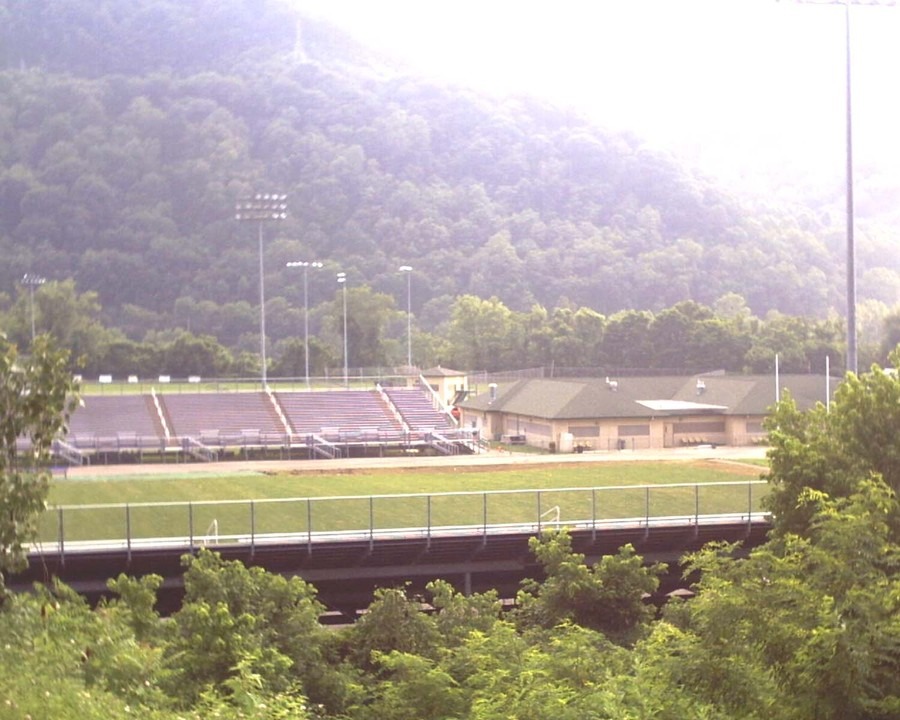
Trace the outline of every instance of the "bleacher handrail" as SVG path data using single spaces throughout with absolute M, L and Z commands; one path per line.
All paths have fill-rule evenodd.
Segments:
M 53 443 L 53 452 L 60 457 L 65 460 L 71 465 L 81 465 L 85 464 L 85 456 L 78 448 L 62 439 L 58 437 Z
M 155 388 L 151 386 L 151 396 L 160 422 L 163 429 L 166 442 L 171 441 L 171 433 L 169 428 L 157 394 Z
M 381 397 L 394 416 L 400 424 L 404 432 L 411 433 L 411 429 L 396 404 L 380 383 L 376 383 L 376 388 Z
M 288 436 L 289 438 L 293 433 L 292 428 L 275 393 L 267 386 L 265 391 Z
M 454 424 L 458 424 L 456 420 L 451 413 L 451 409 L 447 407 L 441 398 L 424 376 L 420 374 L 418 378 L 419 385 L 428 393 L 432 400 L 433 407 L 437 410 L 448 416 L 452 420 Z
M 201 442 L 195 438 L 186 435 L 182 440 L 184 451 L 197 459 L 212 463 L 218 459 L 218 453 L 214 450 Z

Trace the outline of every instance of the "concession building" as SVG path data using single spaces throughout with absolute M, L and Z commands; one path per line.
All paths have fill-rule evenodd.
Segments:
M 526 379 L 504 384 L 492 384 L 483 392 L 469 396 L 458 403 L 461 427 L 477 429 L 483 438 L 513 443 L 521 443 L 562 452 L 600 450 L 665 448 L 705 444 L 741 446 L 766 442 L 763 422 L 778 398 L 788 391 L 800 409 L 808 409 L 818 402 L 825 403 L 839 381 L 822 375 L 749 376 L 745 375 L 704 374 L 695 376 L 625 377 L 598 379 Z

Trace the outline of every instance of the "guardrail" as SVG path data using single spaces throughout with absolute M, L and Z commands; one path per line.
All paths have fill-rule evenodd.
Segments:
M 624 526 L 649 528 L 663 524 L 700 525 L 716 522 L 751 522 L 763 518 L 760 502 L 766 481 L 741 481 L 576 488 L 269 499 L 62 506 L 52 507 L 43 517 L 36 551 L 72 552 L 113 548 L 179 546 L 188 549 L 216 544 L 290 542 L 313 544 L 320 541 L 423 537 L 458 534 L 494 534 L 504 532 L 536 532 L 562 526 L 592 530 Z

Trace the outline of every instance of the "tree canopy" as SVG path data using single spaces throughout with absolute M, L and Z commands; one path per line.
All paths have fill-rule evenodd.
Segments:
M 47 336 L 39 336 L 31 347 L 29 355 L 24 356 L 0 334 L 0 593 L 3 593 L 3 577 L 6 572 L 22 569 L 26 563 L 29 543 L 35 538 L 39 518 L 46 506 L 51 474 L 49 466 L 53 443 L 64 429 L 75 402 L 75 385 L 67 366 L 67 353 L 55 348 Z

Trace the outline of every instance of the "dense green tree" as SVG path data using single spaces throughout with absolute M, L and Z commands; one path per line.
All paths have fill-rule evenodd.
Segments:
M 434 619 L 423 613 L 420 600 L 409 597 L 404 588 L 378 588 L 367 612 L 349 629 L 344 641 L 349 658 L 358 667 L 370 670 L 377 664 L 377 654 L 383 655 L 394 652 L 408 653 L 435 658 L 440 639 Z
M 789 717 L 794 718 L 894 718 L 900 706 L 897 582 L 898 545 L 892 537 L 890 518 L 898 516 L 897 496 L 878 480 L 863 482 L 851 496 L 834 500 L 821 493 L 807 496 L 811 508 L 808 539 L 789 534 L 751 552 L 746 560 L 735 560 L 732 547 L 712 545 L 691 557 L 686 569 L 699 575 L 698 596 L 668 614 L 668 621 L 656 626 L 649 641 L 649 672 L 702 701 L 713 704 L 735 718 Z
M 431 659 L 415 654 L 396 651 L 387 654 L 376 652 L 373 657 L 376 670 L 389 678 L 377 684 L 370 701 L 356 710 L 353 715 L 360 720 L 445 720 L 464 717 L 467 705 L 465 692 L 448 672 Z
M 873 365 L 872 370 L 861 375 L 849 374 L 838 388 L 829 408 L 819 405 L 807 412 L 799 412 L 790 396 L 781 401 L 767 423 L 771 447 L 769 454 L 771 491 L 765 502 L 773 514 L 777 533 L 806 533 L 816 506 L 809 502 L 810 493 L 823 493 L 832 498 L 845 498 L 851 495 L 862 482 L 872 477 L 882 478 L 895 493 L 900 489 L 900 446 L 896 429 L 900 420 L 900 377 Z M 895 363 L 900 359 L 899 349 L 890 356 Z
M 500 618 L 502 607 L 497 591 L 467 595 L 457 592 L 447 581 L 433 581 L 426 586 L 432 598 L 431 603 L 436 612 L 436 625 L 445 646 L 451 646 L 462 641 L 473 632 L 489 633 Z
M 231 353 L 210 336 L 195 336 L 190 333 L 182 332 L 177 338 L 164 349 L 163 366 L 164 373 L 180 377 L 192 376 L 221 377 L 229 373 L 233 362 Z
M 653 593 L 658 587 L 658 576 L 665 568 L 661 565 L 646 567 L 631 545 L 623 546 L 616 555 L 605 556 L 591 568 L 584 564 L 584 555 L 572 552 L 570 535 L 564 531 L 530 539 L 529 545 L 548 577 L 541 583 L 527 583 L 518 595 L 516 616 L 521 624 L 551 627 L 570 621 L 578 625 L 603 632 L 609 639 L 621 644 L 633 643 L 645 629 L 654 612 L 644 601 L 644 596 Z
M 164 374 L 161 355 L 166 351 L 151 344 L 135 342 L 131 340 L 114 340 L 103 345 L 98 351 L 96 356 L 88 358 L 83 369 L 85 374 L 91 376 L 105 374 L 111 375 L 120 380 L 133 375 L 143 378 Z
M 97 356 L 104 344 L 120 337 L 118 333 L 107 329 L 100 321 L 101 307 L 96 293 L 91 291 L 78 293 L 73 280 L 60 281 L 50 281 L 34 289 L 33 299 L 34 326 L 37 333 L 48 333 L 53 337 L 58 346 L 67 349 L 74 363 L 82 359 Z M 24 347 L 30 342 L 32 309 L 31 291 L 23 288 L 8 316 L 9 338 Z
M 39 518 L 46 505 L 50 480 L 50 461 L 52 445 L 58 434 L 65 429 L 70 412 L 74 409 L 76 386 L 67 367 L 68 353 L 57 348 L 47 335 L 38 336 L 28 356 L 21 356 L 16 347 L 0 334 L 0 454 L 0 592 L 5 572 L 22 569 L 26 563 L 28 545 L 35 537 Z M 19 449 L 19 438 L 28 440 L 29 449 Z
M 648 368 L 652 366 L 652 360 L 648 337 L 650 325 L 653 317 L 651 313 L 643 311 L 628 311 L 618 313 L 608 318 L 603 336 L 601 352 L 607 366 L 615 368 Z
M 448 365 L 473 369 L 497 370 L 521 365 L 515 359 L 521 356 L 521 326 L 515 314 L 496 297 L 485 300 L 469 295 L 459 297 L 453 305 L 448 336 L 451 356 L 448 360 Z
M 883 340 L 881 344 L 880 353 L 885 359 L 889 359 L 891 352 L 900 346 L 900 309 L 898 311 L 884 318 Z M 894 367 L 897 367 L 895 363 Z
M 299 578 L 288 579 L 233 561 L 224 561 L 215 553 L 203 550 L 199 555 L 185 558 L 185 603 L 173 618 L 176 629 L 173 639 L 167 646 L 166 655 L 174 670 L 166 680 L 169 693 L 187 703 L 196 702 L 203 693 L 239 676 L 239 672 L 251 672 L 259 678 L 260 688 L 269 691 L 293 692 L 296 685 L 315 702 L 328 704 L 333 709 L 341 709 L 342 682 L 326 660 L 327 645 L 326 630 L 317 623 L 322 607 L 315 598 L 315 590 Z

